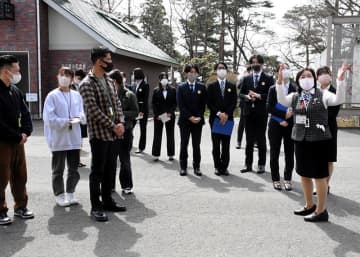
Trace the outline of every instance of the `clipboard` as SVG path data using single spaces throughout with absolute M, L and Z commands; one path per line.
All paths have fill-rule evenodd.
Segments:
M 219 118 L 215 118 L 213 124 L 212 129 L 212 133 L 224 135 L 231 136 L 234 125 L 234 121 L 232 120 L 227 120 L 225 124 L 220 124 L 220 120 Z

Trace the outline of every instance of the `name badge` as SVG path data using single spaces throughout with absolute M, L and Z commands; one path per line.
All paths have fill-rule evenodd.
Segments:
M 306 124 L 306 120 L 307 120 L 305 115 L 296 115 L 295 121 L 296 119 L 296 124 L 301 124 L 305 125 Z

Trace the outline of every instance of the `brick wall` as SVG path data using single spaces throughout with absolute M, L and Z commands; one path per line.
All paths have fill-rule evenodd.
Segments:
M 37 45 L 36 10 L 36 0 L 14 0 L 10 2 L 15 5 L 15 20 L 0 20 L 0 51 L 29 51 L 29 57 L 30 73 L 29 75 L 31 92 L 38 92 L 37 65 L 37 50 L 36 43 Z M 38 113 L 38 104 L 32 104 L 32 113 Z

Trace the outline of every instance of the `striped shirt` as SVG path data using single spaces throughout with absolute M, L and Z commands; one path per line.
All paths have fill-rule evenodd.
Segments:
M 106 75 L 104 75 L 104 79 L 100 78 L 96 78 L 91 70 L 86 77 L 82 81 L 80 85 L 80 93 L 83 99 L 84 107 L 88 124 L 89 136 L 90 139 L 96 138 L 105 141 L 113 141 L 118 138 L 113 131 L 114 126 L 119 123 L 124 123 L 124 116 L 122 110 L 120 101 L 115 91 L 114 85 L 111 79 Z

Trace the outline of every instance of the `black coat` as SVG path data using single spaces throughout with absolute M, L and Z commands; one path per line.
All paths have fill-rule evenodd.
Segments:
M 132 90 L 135 94 L 138 102 L 139 112 L 141 112 L 145 114 L 148 114 L 149 110 L 149 84 L 148 84 L 144 81 L 142 81 L 136 91 L 136 84 L 133 85 Z
M 190 123 L 189 118 L 192 116 L 202 118 L 199 124 L 204 125 L 204 114 L 207 101 L 207 91 L 204 85 L 200 82 L 196 82 L 194 92 L 191 91 L 188 83 L 185 82 L 178 87 L 177 96 L 177 100 L 180 111 L 180 114 L 178 122 L 179 125 L 189 125 Z
M 250 101 L 246 101 L 244 104 L 244 114 L 247 115 L 253 114 L 258 115 L 263 115 L 261 116 L 267 115 L 266 108 L 266 104 L 268 93 L 269 90 L 271 86 L 275 84 L 274 81 L 273 77 L 263 72 L 262 72 L 260 77 L 258 86 L 255 89 L 254 84 L 254 77 L 253 79 L 254 74 L 251 74 L 245 77 L 242 83 L 242 85 L 240 91 L 240 96 L 243 95 L 248 95 L 249 91 L 251 90 L 261 95 L 261 99 L 257 99 L 254 103 L 254 108 L 252 107 L 254 102 Z
M 167 96 L 165 100 L 163 93 L 163 89 L 159 87 L 155 88 L 153 92 L 152 101 L 153 110 L 154 116 L 155 118 L 164 113 L 171 113 L 173 118 L 174 116 L 177 105 L 176 94 L 176 90 L 175 88 L 171 86 L 167 86 L 166 88 L 167 92 Z
M 209 123 L 212 125 L 217 113 L 220 112 L 225 112 L 228 116 L 228 120 L 233 120 L 233 113 L 237 103 L 237 97 L 236 86 L 226 80 L 224 93 L 224 97 L 222 97 L 221 90 L 218 80 L 208 85 L 207 90 L 208 100 L 207 104 L 210 111 Z

